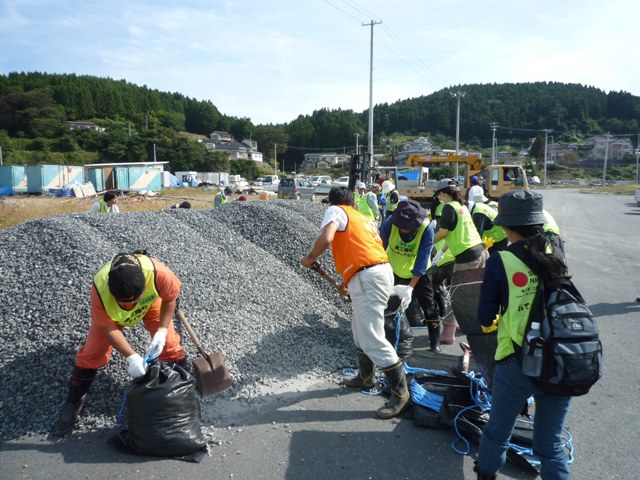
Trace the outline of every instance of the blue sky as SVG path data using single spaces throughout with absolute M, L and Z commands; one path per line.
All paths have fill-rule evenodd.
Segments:
M 373 103 L 385 103 L 425 95 L 446 87 L 465 84 L 546 81 L 575 83 L 640 95 L 640 44 L 635 28 L 640 18 L 640 2 L 629 0 L 592 1 L 462 0 L 354 0 L 132 1 L 0 0 L 0 74 L 18 71 L 85 74 L 112 78 L 213 102 L 223 114 L 251 118 L 255 124 L 287 122 L 320 108 L 366 110 L 369 104 L 369 55 L 371 28 L 362 24 L 382 20 L 374 29 Z

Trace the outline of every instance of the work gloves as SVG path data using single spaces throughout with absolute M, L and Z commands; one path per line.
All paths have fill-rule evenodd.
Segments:
M 141 377 L 141 376 L 145 375 L 146 371 L 145 365 L 142 357 L 139 354 L 135 353 L 126 358 L 128 365 L 128 373 L 135 378 Z
M 150 360 L 156 359 L 160 355 L 164 348 L 168 329 L 163 327 L 159 327 L 153 337 L 146 354 L 147 358 Z
M 406 285 L 395 285 L 392 290 L 392 295 L 398 296 L 401 302 L 400 309 L 404 310 L 408 307 L 411 302 L 413 290 L 413 287 Z
M 438 251 L 432 260 L 432 264 L 436 264 L 440 261 L 441 261 L 445 254 L 445 251 L 441 250 L 439 251 Z

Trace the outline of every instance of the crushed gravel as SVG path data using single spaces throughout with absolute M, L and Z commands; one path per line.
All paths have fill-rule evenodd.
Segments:
M 181 305 L 207 351 L 220 351 L 236 381 L 232 390 L 201 400 L 203 427 L 211 429 L 216 424 L 215 402 L 232 401 L 252 405 L 294 378 L 318 379 L 354 362 L 349 307 L 326 281 L 297 263 L 314 242 L 326 207 L 320 203 L 271 200 L 247 202 L 233 202 L 214 210 L 174 210 L 107 215 L 89 214 L 66 214 L 36 220 L 0 231 L 0 441 L 49 434 L 65 399 L 74 355 L 83 342 L 90 322 L 89 291 L 93 276 L 101 266 L 119 252 L 145 249 L 168 265 L 183 282 Z M 108 366 L 100 371 L 92 387 L 76 432 L 116 427 L 116 415 L 130 380 L 123 357 L 115 351 Z M 141 323 L 124 333 L 137 352 L 144 353 L 150 338 Z M 337 278 L 329 252 L 319 259 L 324 268 Z M 186 333 L 182 340 L 191 357 L 198 355 Z

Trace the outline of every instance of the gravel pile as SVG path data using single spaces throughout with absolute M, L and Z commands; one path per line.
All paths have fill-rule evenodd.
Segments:
M 215 423 L 215 402 L 228 399 L 250 405 L 292 378 L 316 379 L 354 362 L 349 308 L 326 281 L 297 264 L 316 238 L 325 207 L 315 202 L 272 201 L 233 202 L 215 210 L 173 210 L 115 215 L 71 214 L 38 219 L 0 232 L 0 320 L 0 439 L 7 440 L 29 435 L 47 435 L 51 430 L 64 401 L 75 352 L 83 344 L 90 321 L 89 287 L 97 270 L 119 252 L 145 249 L 168 265 L 183 282 L 181 306 L 208 351 L 221 351 L 236 383 L 233 389 L 200 401 L 206 428 Z M 115 351 L 108 366 L 100 371 L 92 388 L 77 430 L 82 431 L 115 427 L 117 411 L 130 381 L 124 358 Z M 131 345 L 142 355 L 149 344 L 149 335 L 141 324 L 124 332 Z M 319 260 L 328 272 L 337 277 L 329 252 Z M 185 331 L 183 342 L 191 357 L 198 355 Z

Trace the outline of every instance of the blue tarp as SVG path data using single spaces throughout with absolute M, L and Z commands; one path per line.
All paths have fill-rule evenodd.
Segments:
M 408 171 L 398 172 L 398 180 L 407 180 L 418 181 L 420 177 L 420 170 L 410 170 Z
M 0 196 L 11 196 L 15 194 L 15 193 L 12 187 L 0 187 Z

